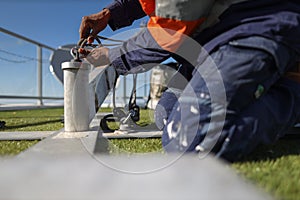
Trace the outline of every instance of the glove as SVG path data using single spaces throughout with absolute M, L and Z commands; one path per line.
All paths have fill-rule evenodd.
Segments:
M 110 18 L 110 12 L 108 9 L 104 9 L 98 13 L 90 15 L 91 16 L 84 16 L 82 19 L 82 20 L 79 31 L 81 40 L 82 39 L 88 39 L 88 43 L 92 43 L 94 39 L 100 31 L 104 30 L 106 27 Z
M 95 67 L 106 65 L 110 64 L 110 61 L 108 57 L 109 49 L 105 47 L 98 47 L 100 48 L 96 48 L 90 51 L 86 50 L 83 51 L 85 51 L 84 55 L 86 55 L 86 61 L 93 65 Z

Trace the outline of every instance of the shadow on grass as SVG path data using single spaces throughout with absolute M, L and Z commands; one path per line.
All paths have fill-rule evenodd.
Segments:
M 60 122 L 62 122 L 62 120 L 61 119 L 58 119 L 54 120 L 42 121 L 34 123 L 29 123 L 17 125 L 11 126 L 5 126 L 4 128 L 0 129 L 2 131 L 16 129 L 31 127 L 43 125 L 48 124 Z
M 261 161 L 274 160 L 281 157 L 285 156 L 294 155 L 300 155 L 300 139 L 299 137 L 297 138 L 292 138 L 294 139 L 289 138 L 285 138 L 281 139 L 274 144 L 272 145 L 267 145 L 269 146 L 264 145 L 258 146 L 256 150 L 247 156 L 243 159 L 238 162 L 258 161 Z

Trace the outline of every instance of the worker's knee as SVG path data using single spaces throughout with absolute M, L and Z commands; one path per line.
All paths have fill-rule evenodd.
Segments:
M 181 91 L 182 90 L 174 89 L 170 89 L 170 88 L 164 92 L 157 105 L 155 109 L 154 115 L 156 126 L 161 130 L 163 129 L 172 110 L 180 95 Z

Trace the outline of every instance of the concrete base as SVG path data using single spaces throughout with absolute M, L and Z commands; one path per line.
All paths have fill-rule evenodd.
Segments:
M 200 159 L 195 156 L 183 156 L 174 155 L 168 156 L 158 155 L 152 156 L 146 155 L 129 157 L 125 156 L 112 156 L 100 155 L 96 157 L 85 155 L 76 155 L 75 151 L 73 156 L 66 156 L 54 158 L 44 155 L 23 159 L 7 160 L 0 165 L 0 195 L 1 199 L 27 200 L 54 199 L 149 199 L 161 199 L 180 200 L 185 199 L 234 200 L 266 200 L 271 198 L 267 195 L 243 180 L 239 177 L 224 163 L 210 157 L 204 159 Z
M 0 132 L 0 141 L 4 141 L 25 140 L 41 140 L 54 135 L 54 139 L 58 139 L 77 138 L 82 138 L 86 137 L 90 134 L 97 134 L 98 131 L 75 132 L 65 132 L 62 130 L 58 131 L 48 131 L 26 132 Z M 163 132 L 157 131 L 146 130 L 144 131 L 129 133 L 128 133 L 121 131 L 117 131 L 110 133 L 103 133 L 103 137 L 107 138 L 108 139 L 117 139 L 138 138 L 160 138 Z
M 0 141 L 7 140 L 40 140 L 46 138 L 55 133 L 56 132 L 50 131 L 37 131 L 35 132 L 0 132 Z
M 241 200 L 261 200 L 272 199 L 269 196 L 245 181 L 235 174 L 226 163 L 211 157 L 199 158 L 196 154 L 190 155 L 169 155 L 157 154 L 109 155 L 103 151 L 106 144 L 101 132 L 94 131 L 71 133 L 61 130 L 56 132 L 14 158 L 6 158 L 0 161 L 0 199 L 28 200 L 55 199 L 133 199 L 168 199 L 173 200 L 180 199 Z M 96 148 L 98 153 L 94 154 Z
M 88 155 L 93 153 L 94 146 L 96 145 L 97 132 L 93 131 L 94 132 L 78 132 L 73 138 L 70 134 L 72 133 L 65 132 L 63 130 L 56 132 L 50 136 L 18 155 L 18 157 L 23 158 L 34 158 L 38 156 L 54 158 L 62 156 L 65 157 L 76 155 Z

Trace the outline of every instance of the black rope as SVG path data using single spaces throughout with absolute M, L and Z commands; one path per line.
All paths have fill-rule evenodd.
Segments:
M 12 59 L 1 57 L 0 56 L 0 60 L 7 61 L 5 62 L 17 63 L 17 64 L 30 62 L 35 61 L 40 61 L 39 59 L 32 57 L 30 57 L 18 54 L 8 51 L 4 50 L 0 48 L 0 52 L 1 52 L 8 55 L 16 57 L 23 59 L 24 60 L 18 60 Z M 42 59 L 40 60 L 44 63 L 48 63 L 49 61 L 46 59 Z
M 103 36 L 99 36 L 98 34 L 97 38 L 110 41 L 114 42 L 118 42 L 121 43 L 126 42 L 124 40 L 120 40 L 109 38 Z
M 133 86 L 129 102 L 129 110 L 136 106 L 136 90 L 137 78 L 137 74 L 133 74 Z
M 38 60 L 36 58 L 24 56 L 22 55 L 13 53 L 2 49 L 0 49 L 0 52 L 2 52 L 6 54 L 21 58 L 23 58 L 29 60 Z
M 14 63 L 18 64 L 23 63 L 31 62 L 34 60 L 14 60 L 1 57 L 0 56 L 0 60 L 12 63 Z

